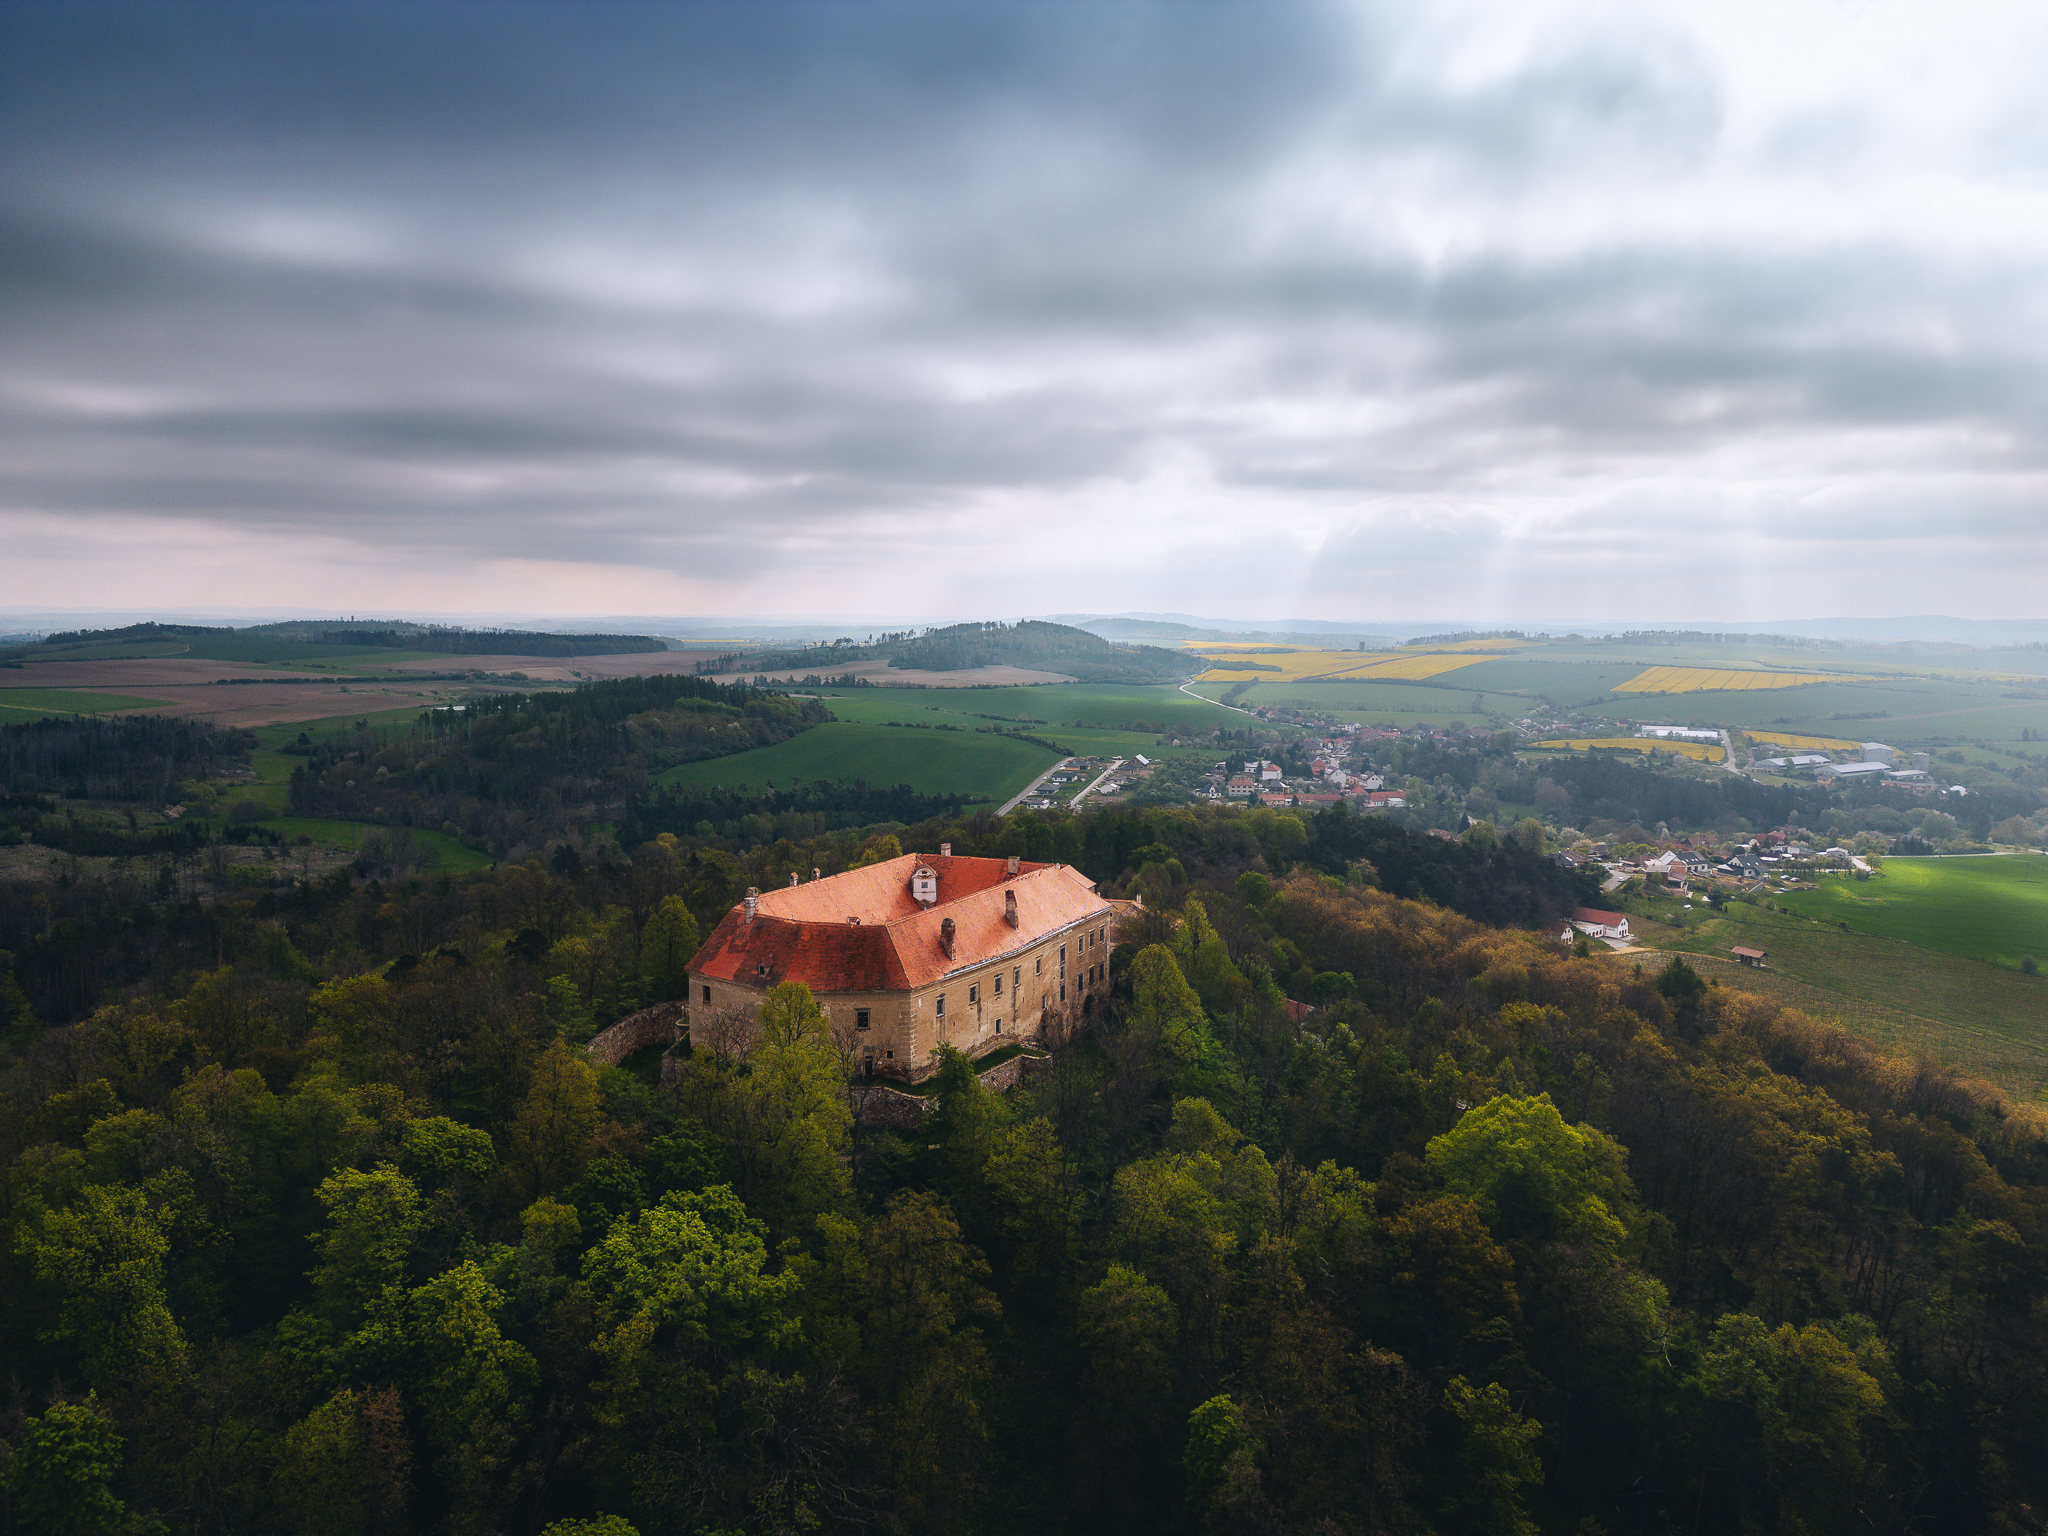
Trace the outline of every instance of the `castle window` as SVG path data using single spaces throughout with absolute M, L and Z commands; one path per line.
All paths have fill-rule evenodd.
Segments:
M 968 994 L 968 999 L 970 1006 L 978 1006 L 979 1002 L 979 989 L 978 984 L 970 984 Z
M 943 1019 L 945 1015 L 945 994 L 938 994 L 936 1000 L 936 1015 L 939 1019 Z
M 993 984 L 993 995 L 999 998 L 1002 994 L 1003 986 L 1003 979 L 1000 972 L 994 973 Z
M 702 1000 L 704 1004 L 709 1005 L 712 1000 L 712 988 L 708 985 L 702 986 Z
M 860 1030 L 866 1030 L 870 1028 L 870 1009 L 855 1009 L 855 1029 Z
M 1034 957 L 1034 975 L 1042 975 L 1043 971 L 1043 954 Z

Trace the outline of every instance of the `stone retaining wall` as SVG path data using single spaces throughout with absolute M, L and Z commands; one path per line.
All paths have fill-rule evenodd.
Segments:
M 904 1093 L 896 1089 L 873 1083 L 857 1083 L 848 1091 L 856 1124 L 903 1130 L 915 1129 L 936 1106 L 934 1100 Z
M 1047 1058 L 1019 1054 L 980 1074 L 981 1083 L 991 1092 L 1005 1092 L 1020 1082 L 1044 1069 L 1049 1063 Z
M 670 1045 L 680 1038 L 688 1023 L 688 1007 L 680 1002 L 669 1002 L 636 1012 L 592 1038 L 584 1047 L 592 1059 L 602 1065 L 615 1066 L 636 1052 L 654 1044 Z

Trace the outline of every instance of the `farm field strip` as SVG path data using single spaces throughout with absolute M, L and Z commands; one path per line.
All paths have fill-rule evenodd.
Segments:
M 1451 642 L 1424 644 L 1411 644 L 1400 648 L 1405 651 L 1430 653 L 1473 651 L 1487 653 L 1511 652 L 1518 648 L 1543 645 L 1543 641 L 1506 638 L 1502 639 L 1474 639 Z
M 457 871 L 490 867 L 495 861 L 487 854 L 468 848 L 455 838 L 439 831 L 420 828 L 387 828 L 376 823 L 284 816 L 267 819 L 257 824 L 290 840 L 303 835 L 318 843 L 352 849 L 359 848 L 365 836 L 373 832 L 393 834 L 402 831 L 436 855 L 439 868 Z
M 2048 856 L 2030 855 L 1887 857 L 1878 876 L 1865 882 L 1832 875 L 1823 877 L 1815 890 L 1794 892 L 1778 898 L 1780 905 L 1808 917 L 1967 958 L 2016 969 L 2023 958 L 2048 959 Z M 2042 983 L 2044 1026 L 2048 1026 L 2048 983 Z
M 1829 737 L 1804 735 L 1772 730 L 1750 729 L 1744 732 L 1754 740 L 1797 750 L 1832 752 L 1860 751 L 1861 743 Z
M 657 776 L 659 784 L 758 789 L 824 780 L 890 787 L 903 783 L 922 793 L 969 795 L 973 800 L 1001 803 L 1061 755 L 1012 737 L 961 730 L 939 731 L 840 721 L 819 725 L 779 743 L 729 756 L 682 764 Z
M 0 708 L 47 714 L 97 714 L 164 708 L 167 701 L 158 698 L 70 689 L 19 687 L 0 690 Z
M 1531 745 L 1537 749 L 1581 751 L 1599 749 L 1668 754 L 1689 757 L 1696 761 L 1720 763 L 1725 756 L 1724 748 L 1693 742 L 1668 740 L 1661 738 L 1618 737 L 1612 738 L 1553 740 L 1536 742 Z
M 1839 1026 L 1887 1050 L 1917 1053 L 1992 1082 L 2023 1099 L 2048 1102 L 2048 1040 L 1988 1024 L 1978 1025 L 1920 1011 L 1877 997 L 1878 986 L 1854 992 L 1787 974 L 1786 965 L 1798 968 L 1798 961 L 1772 950 L 1772 968 L 1760 970 L 1741 965 L 1722 951 L 1694 949 L 1689 941 L 1665 942 L 1659 938 L 1656 948 L 1681 951 L 1702 975 L 1728 989 L 1749 992 Z M 1607 963 L 1620 967 L 1647 958 L 1634 952 L 1608 956 Z M 1766 944 L 1769 940 L 1753 936 L 1743 942 Z
M 1487 653 L 1451 654 L 1398 654 L 1308 649 L 1254 652 L 1234 646 L 1225 652 L 1201 654 L 1211 663 L 1203 681 L 1267 681 L 1290 682 L 1316 680 L 1383 679 L 1424 680 L 1456 669 L 1497 658 Z
M 1843 681 L 1840 674 L 1746 671 L 1690 667 L 1653 666 L 1613 690 L 1618 693 L 1678 693 L 1789 688 L 1810 684 Z
M 2048 979 L 1857 928 L 1849 932 L 1796 914 L 1731 902 L 1722 914 L 1681 930 L 1647 921 L 1639 940 L 1651 948 L 1681 951 L 1714 967 L 1709 973 L 1726 985 L 1760 993 L 1841 1025 L 1890 1049 L 1911 1049 L 1988 1079 L 2029 1098 L 2048 1100 Z M 1729 949 L 1737 944 L 1768 951 L 1770 969 L 1756 972 L 1729 962 Z

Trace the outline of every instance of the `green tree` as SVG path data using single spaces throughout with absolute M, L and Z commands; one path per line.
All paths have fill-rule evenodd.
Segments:
M 900 1508 L 909 1523 L 937 1530 L 959 1529 L 983 1481 L 989 1430 L 984 1406 L 992 1381 L 980 1326 L 1000 1319 L 1001 1307 L 987 1285 L 989 1269 L 982 1255 L 965 1240 L 945 1203 L 928 1194 L 913 1192 L 895 1195 L 864 1241 L 864 1374 L 883 1405 L 879 1447 Z
M 394 1166 L 385 1162 L 369 1172 L 348 1168 L 326 1179 L 316 1192 L 327 1213 L 327 1231 L 314 1241 L 318 1262 L 310 1273 L 325 1312 L 345 1327 L 364 1315 L 389 1287 L 402 1286 L 413 1247 L 428 1223 L 416 1186 Z
M 505 1298 L 473 1260 L 450 1269 L 406 1293 L 388 1289 L 363 1328 L 344 1347 L 345 1366 L 369 1379 L 394 1380 L 406 1385 L 441 1480 L 455 1503 L 454 1529 L 487 1531 L 519 1489 L 512 1475 L 513 1457 L 537 1370 L 531 1354 L 501 1331 Z
M 1187 981 L 1172 951 L 1162 945 L 1151 945 L 1141 951 L 1132 963 L 1130 977 L 1133 993 L 1129 1027 L 1166 1052 L 1175 1060 L 1185 1064 L 1197 1059 L 1205 1029 L 1205 1017 L 1201 1000 Z
M 137 1369 L 175 1368 L 184 1358 L 187 1345 L 169 1306 L 165 1289 L 166 1258 L 189 1178 L 180 1173 L 149 1188 L 86 1185 L 69 1207 L 45 1212 L 23 1227 L 19 1249 L 51 1302 L 54 1315 L 38 1332 L 45 1341 L 67 1343 L 76 1350 L 88 1380 L 96 1384 L 119 1381 Z
M 530 1200 L 566 1187 L 581 1175 L 601 1113 L 596 1071 L 560 1039 L 551 1042 L 534 1066 L 531 1085 L 507 1133 L 506 1166 L 522 1199 Z
M 659 1002 L 687 998 L 688 983 L 687 965 L 702 943 L 697 922 L 680 896 L 670 895 L 663 898 L 643 927 L 640 942 L 640 959 L 650 996 Z
M 1188 1417 L 1189 1430 L 1183 1456 L 1188 1506 L 1204 1530 L 1258 1529 L 1266 1524 L 1257 1460 L 1265 1448 L 1249 1431 L 1243 1411 L 1229 1395 L 1216 1395 L 1199 1404 Z
M 1627 1236 L 1618 1214 L 1632 1203 L 1623 1149 L 1592 1126 L 1566 1126 L 1547 1093 L 1526 1099 L 1503 1094 L 1466 1112 L 1452 1130 L 1428 1142 L 1425 1157 L 1449 1190 L 1475 1203 L 1490 1229 L 1505 1236 L 1584 1243 L 1610 1255 Z
M 1729 1490 L 1736 1503 L 1755 1509 L 1763 1492 L 1777 1509 L 1758 1511 L 1792 1529 L 1831 1529 L 1852 1517 L 1865 1466 L 1866 1436 L 1885 1407 L 1882 1386 L 1835 1328 L 1815 1323 L 1797 1329 L 1787 1323 L 1773 1330 L 1753 1315 L 1731 1313 L 1717 1321 L 1701 1363 L 1701 1376 L 1713 1413 L 1708 1471 L 1736 1477 Z M 1866 1363 L 1888 1370 L 1882 1344 L 1865 1339 Z M 1741 1475 L 1760 1465 L 1764 1474 L 1762 1489 Z
M 1462 1429 L 1459 1457 L 1462 1479 L 1447 1508 L 1457 1527 L 1487 1536 L 1534 1536 L 1537 1528 L 1522 1506 L 1521 1488 L 1543 1479 L 1537 1448 L 1543 1426 L 1515 1412 L 1505 1388 L 1497 1382 L 1475 1389 L 1463 1376 L 1456 1376 L 1445 1387 L 1445 1405 Z
M 273 1487 L 281 1522 L 309 1536 L 365 1536 L 392 1529 L 404 1516 L 411 1452 L 405 1435 L 400 1395 L 392 1389 L 359 1392 L 343 1388 L 286 1432 L 280 1448 Z
M 460 1179 L 479 1189 L 487 1183 L 499 1167 L 495 1145 L 487 1132 L 438 1115 L 408 1120 L 401 1135 L 399 1168 L 423 1190 L 438 1190 Z
M 1404 1320 L 1418 1339 L 1421 1363 L 1432 1364 L 1442 1349 L 1452 1347 L 1470 1331 L 1492 1318 L 1520 1319 L 1512 1257 L 1490 1236 L 1477 1208 L 1468 1198 L 1448 1195 L 1407 1207 L 1386 1225 L 1386 1254 L 1391 1290 L 1402 1305 Z
M 108 1536 L 128 1528 L 124 1504 L 112 1492 L 121 1464 L 122 1439 L 91 1397 L 83 1404 L 55 1404 L 28 1424 L 5 1471 L 4 1484 L 11 1499 L 15 1528 L 27 1536 Z
M 844 1157 L 851 1136 L 852 1118 L 846 1095 L 844 1062 L 826 1032 L 823 1017 L 806 986 L 785 983 L 763 1001 L 762 1028 L 742 1072 L 726 1076 L 707 1063 L 698 1072 L 707 1122 L 729 1149 L 737 1187 L 748 1209 L 765 1221 L 778 1239 L 809 1232 L 819 1214 L 849 1208 L 852 1188 Z
M 800 982 L 785 982 L 772 989 L 762 1001 L 758 1017 L 760 1044 L 773 1049 L 784 1049 L 808 1042 L 830 1042 L 829 1022 L 808 986 Z
M 1051 1122 L 1042 1116 L 999 1131 L 984 1168 L 990 1227 L 1008 1284 L 1004 1289 L 1028 1309 L 1043 1315 L 1060 1315 L 1070 1291 L 1078 1209 L 1074 1173 Z

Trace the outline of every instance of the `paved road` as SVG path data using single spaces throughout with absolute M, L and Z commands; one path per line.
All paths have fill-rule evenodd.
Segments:
M 1236 706 L 1230 706 L 1191 691 L 1191 684 L 1185 683 L 1180 686 L 1180 691 L 1197 700 L 1236 712 L 1251 715 L 1252 711 L 1242 709 Z
M 1125 759 L 1118 759 L 1111 762 L 1107 769 L 1085 788 L 1076 794 L 1070 804 L 1073 808 L 1078 808 L 1087 795 L 1091 794 L 1119 768 L 1123 765 Z
M 1724 752 L 1723 767 L 1730 772 L 1742 777 L 1742 771 L 1736 763 L 1729 731 L 1720 727 L 1719 733 Z
M 1044 771 L 1022 790 L 999 808 L 997 815 L 1007 815 L 1026 798 L 1033 794 L 1048 777 L 1064 768 L 1071 759 L 1063 759 Z

